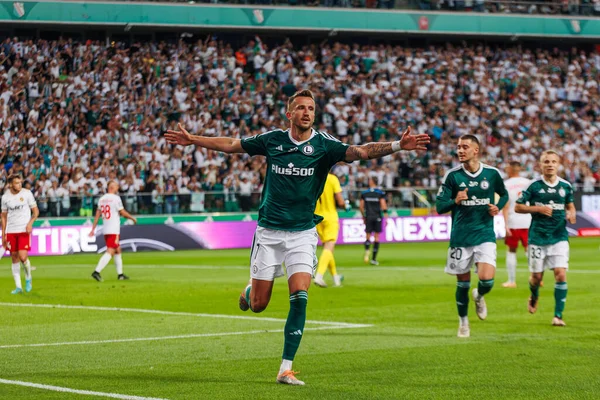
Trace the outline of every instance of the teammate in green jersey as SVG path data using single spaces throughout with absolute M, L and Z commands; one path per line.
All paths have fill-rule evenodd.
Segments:
M 573 224 L 576 222 L 576 211 L 573 200 L 573 189 L 569 182 L 557 176 L 560 165 L 560 155 L 551 149 L 542 153 L 540 160 L 542 178 L 535 181 L 523 192 L 514 208 L 517 213 L 532 213 L 532 220 L 529 232 L 529 253 L 530 286 L 531 296 L 528 302 L 529 313 L 535 313 L 538 305 L 540 283 L 546 269 L 553 270 L 555 278 L 555 310 L 552 325 L 557 326 L 565 326 L 563 315 L 567 294 L 566 273 L 568 269 L 569 257 L 569 239 L 566 225 L 567 221 Z
M 436 207 L 439 214 L 452 211 L 452 221 L 451 236 L 445 272 L 457 277 L 456 301 L 459 315 L 459 324 L 458 337 L 470 337 L 470 329 L 468 318 L 468 310 L 471 269 L 474 263 L 479 278 L 478 287 L 472 291 L 478 317 L 483 320 L 487 317 L 487 309 L 484 297 L 493 288 L 496 265 L 496 237 L 494 229 L 494 218 L 508 201 L 508 193 L 498 170 L 479 161 L 479 142 L 476 136 L 465 135 L 458 139 L 458 158 L 462 165 L 448 171 L 444 177 L 436 199 Z M 501 197 L 495 205 L 496 193 Z
M 379 158 L 401 150 L 425 150 L 429 140 L 429 135 L 410 135 L 410 127 L 403 133 L 399 141 L 371 143 L 360 146 L 351 146 L 343 143 L 328 134 L 312 130 L 316 108 L 313 93 L 309 90 L 302 90 L 289 97 L 286 114 L 291 126 L 286 130 L 276 130 L 240 140 L 226 137 L 204 137 L 191 135 L 179 123 L 178 130 L 169 130 L 165 136 L 169 144 L 193 145 L 228 153 L 245 153 L 266 156 L 267 170 L 259 213 L 258 225 L 252 246 L 250 263 L 251 282 L 240 295 L 239 304 L 243 312 L 249 309 L 257 313 L 263 311 L 270 301 L 274 278 L 284 276 L 283 263 L 287 272 L 290 297 L 290 309 L 284 331 L 284 347 L 282 361 L 276 382 L 293 385 L 303 385 L 292 370 L 292 363 L 304 332 L 308 291 L 317 262 L 316 254 L 317 240 L 316 226 L 322 218 L 314 214 L 316 203 L 323 190 L 329 170 L 335 163 Z

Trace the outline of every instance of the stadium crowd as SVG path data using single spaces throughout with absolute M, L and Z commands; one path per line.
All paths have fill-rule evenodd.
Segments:
M 520 160 L 529 176 L 536 175 L 536 161 L 541 150 L 553 147 L 564 153 L 564 176 L 581 190 L 592 191 L 600 178 L 600 98 L 599 87 L 600 54 L 580 51 L 534 50 L 520 48 L 498 49 L 478 46 L 411 48 L 386 45 L 350 45 L 325 41 L 318 45 L 296 47 L 288 40 L 274 47 L 257 37 L 240 48 L 209 38 L 193 43 L 113 43 L 30 40 L 8 38 L 0 44 L 0 187 L 10 173 L 21 173 L 38 200 L 42 215 L 91 215 L 95 197 L 102 193 L 108 180 L 119 179 L 127 208 L 139 213 L 170 213 L 208 210 L 245 211 L 256 205 L 267 167 L 259 157 L 252 159 L 242 154 L 232 156 L 191 148 L 170 150 L 161 134 L 181 121 L 193 134 L 245 137 L 286 125 L 285 112 L 286 98 L 302 87 L 315 91 L 319 113 L 315 127 L 333 134 L 344 142 L 356 144 L 395 138 L 409 124 L 415 131 L 432 135 L 432 151 L 424 156 L 402 152 L 378 161 L 336 166 L 347 197 L 353 198 L 352 189 L 366 187 L 370 175 L 385 189 L 398 192 L 391 206 L 412 204 L 413 188 L 422 188 L 425 197 L 436 189 L 444 172 L 457 163 L 454 151 L 456 137 L 475 132 L 485 144 L 482 159 L 502 170 L 509 161 Z

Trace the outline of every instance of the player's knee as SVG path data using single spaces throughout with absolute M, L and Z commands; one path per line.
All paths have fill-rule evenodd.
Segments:
M 566 273 L 565 271 L 561 271 L 555 274 L 555 280 L 557 283 L 561 283 L 566 282 Z
M 252 292 L 251 297 L 251 301 L 250 303 L 252 312 L 256 313 L 260 313 L 266 309 L 269 302 L 269 298 Z
M 535 273 L 531 275 L 530 280 L 531 284 L 535 285 L 536 287 L 541 282 L 542 278 L 541 274 L 540 274 Z
M 251 306 L 250 308 L 253 313 L 260 313 L 266 309 L 268 303 L 262 303 L 256 302 L 258 303 L 251 302 Z
M 19 257 L 18 257 L 20 262 L 25 263 L 27 260 L 27 255 L 19 255 Z
M 517 247 L 509 247 L 508 251 L 511 253 L 516 253 L 517 249 Z

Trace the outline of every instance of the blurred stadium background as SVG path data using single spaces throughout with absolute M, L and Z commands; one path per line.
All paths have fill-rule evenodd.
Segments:
M 91 396 L 6 383 L 18 381 L 145 398 L 379 398 L 596 398 L 600 388 L 593 372 L 598 356 L 598 240 L 576 236 L 600 236 L 600 21 L 598 0 L 539 1 L 261 0 L 241 2 L 205 2 L 0 1 L 0 190 L 10 173 L 20 173 L 36 197 L 41 214 L 33 234 L 34 292 L 16 300 L 8 294 L 13 283 L 6 267 L 0 281 L 0 398 L 70 399 Z M 403 152 L 378 160 L 334 167 L 353 210 L 342 212 L 337 263 L 347 277 L 340 290 L 312 288 L 308 319 L 317 321 L 304 340 L 297 363 L 309 385 L 299 391 L 273 386 L 270 373 L 278 357 L 281 323 L 263 318 L 286 318 L 284 283 L 278 282 L 270 309 L 259 316 L 238 320 L 237 295 L 248 277 L 247 262 L 266 167 L 261 160 L 192 148 L 169 149 L 161 135 L 181 121 L 193 134 L 245 137 L 286 125 L 284 109 L 288 95 L 307 87 L 317 94 L 317 128 L 353 144 L 392 139 L 408 125 L 432 136 L 431 150 L 424 156 Z M 521 161 L 526 177 L 539 177 L 536 161 L 542 149 L 555 148 L 564 154 L 562 176 L 575 185 L 578 224 L 571 226 L 573 275 L 566 314 L 571 326 L 564 331 L 551 330 L 542 312 L 551 308 L 552 294 L 547 290 L 536 318 L 526 315 L 527 291 L 525 257 L 519 253 L 519 289 L 508 292 L 497 286 L 489 299 L 491 321 L 476 325 L 469 344 L 456 341 L 452 280 L 442 274 L 450 217 L 435 215 L 434 200 L 442 175 L 457 163 L 454 151 L 457 136 L 474 132 L 484 144 L 483 161 L 503 170 L 510 161 Z M 104 245 L 102 235 L 88 238 L 97 199 L 110 179 L 119 179 L 124 206 L 139 219 L 139 225 L 123 227 L 124 265 L 133 280 L 124 283 L 108 280 L 101 285 L 88 278 Z M 385 190 L 391 214 L 385 225 L 379 268 L 363 266 L 360 246 L 365 239 L 357 201 L 370 176 Z M 499 245 L 498 282 L 504 275 L 504 246 Z M 497 218 L 497 237 L 504 237 L 504 221 Z

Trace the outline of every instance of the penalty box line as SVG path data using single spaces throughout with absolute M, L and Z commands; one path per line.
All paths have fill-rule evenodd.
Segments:
M 11 307 L 53 308 L 56 309 L 76 309 L 100 311 L 110 311 L 155 314 L 163 315 L 180 316 L 200 317 L 211 318 L 230 319 L 256 321 L 275 322 L 286 322 L 286 319 L 265 317 L 241 316 L 222 314 L 196 313 L 172 311 L 155 310 L 149 309 L 126 308 L 114 307 L 90 306 L 51 304 L 17 303 L 12 303 L 0 302 L 0 306 Z M 342 322 L 310 320 L 306 320 L 306 323 L 334 327 L 357 328 L 364 328 L 371 327 L 374 325 L 368 324 L 359 324 Z

